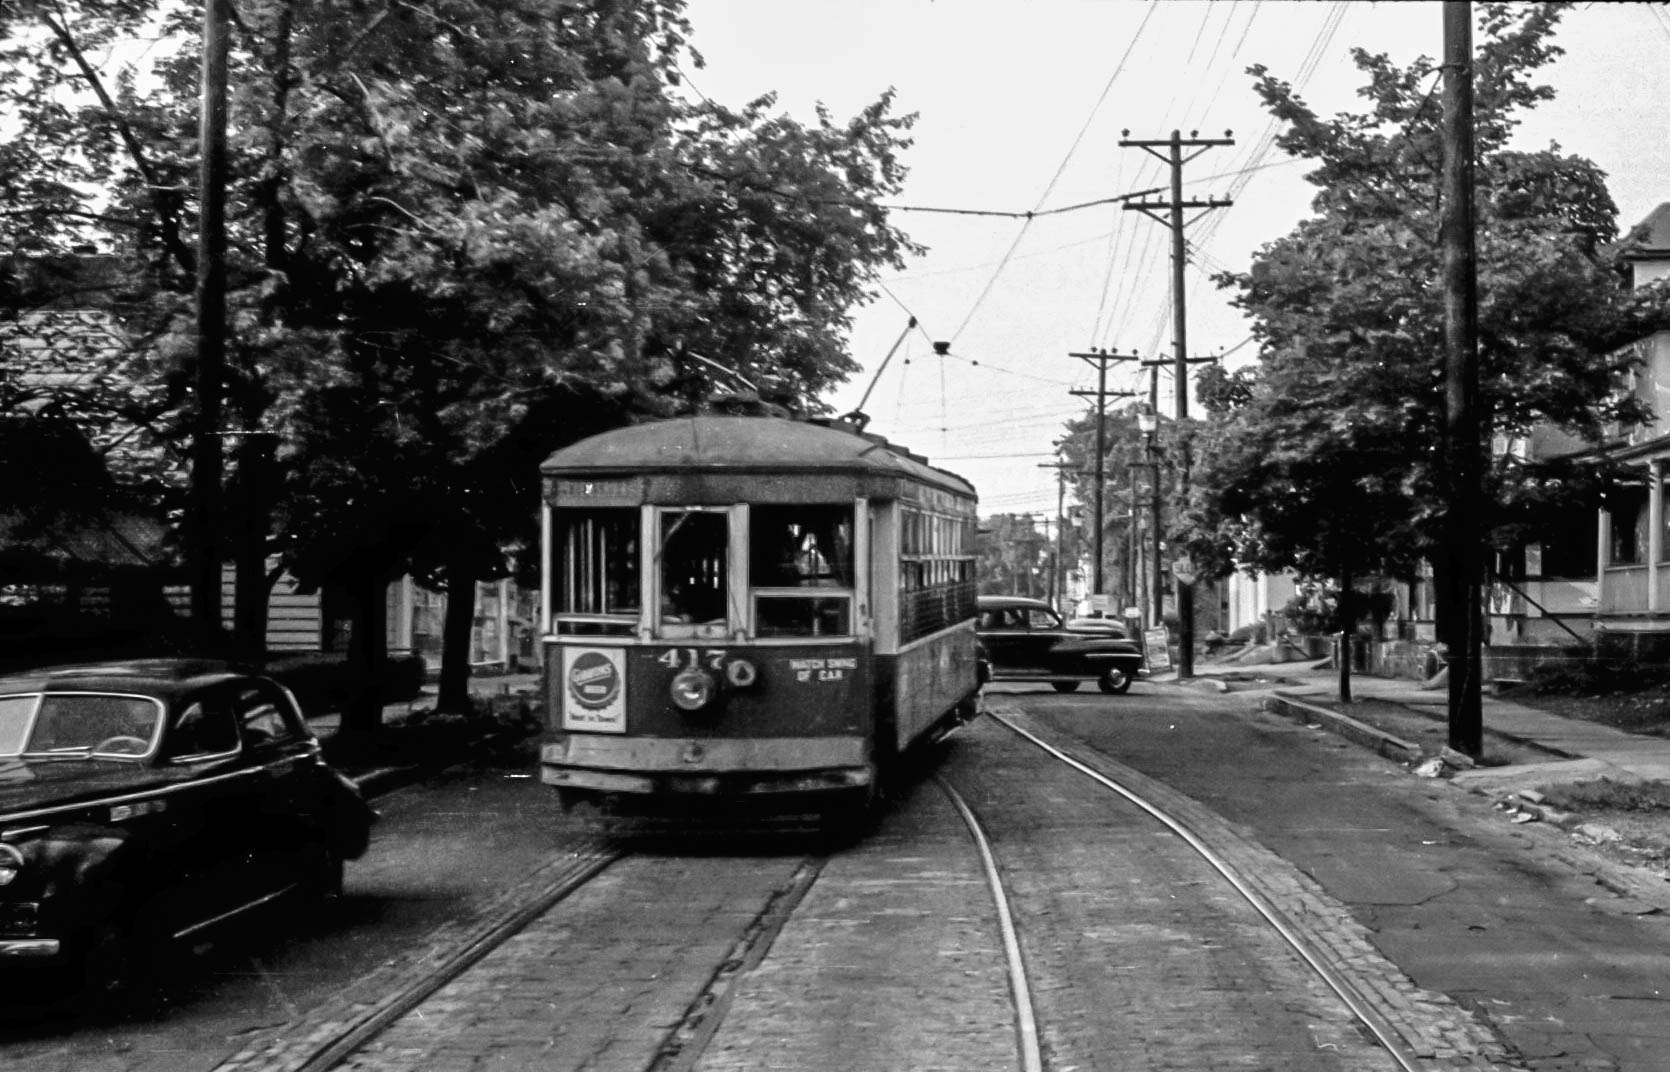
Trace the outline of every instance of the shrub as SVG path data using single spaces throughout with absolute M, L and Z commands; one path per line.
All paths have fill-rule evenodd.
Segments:
M 354 674 L 344 654 L 325 652 L 299 652 L 272 656 L 264 666 L 265 672 L 292 690 L 307 713 L 319 713 L 340 710 L 354 692 Z M 396 702 L 420 696 L 426 673 L 426 666 L 422 657 L 414 654 L 390 655 L 386 660 L 379 690 L 384 702 Z
M 1532 669 L 1528 683 L 1533 692 L 1546 695 L 1588 695 L 1595 696 L 1639 691 L 1670 682 L 1670 668 L 1640 663 L 1634 660 L 1594 660 L 1545 664 Z
M 1653 813 L 1670 811 L 1670 785 L 1663 782 L 1623 783 L 1603 778 L 1596 781 L 1571 783 L 1547 787 L 1544 794 L 1549 803 L 1562 810 L 1577 811 L 1597 809 Z

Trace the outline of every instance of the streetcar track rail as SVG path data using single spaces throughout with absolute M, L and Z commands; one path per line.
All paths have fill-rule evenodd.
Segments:
M 1177 812 L 1210 811 L 1147 777 L 1097 753 L 1074 755 L 1079 749 L 1046 741 L 1040 731 L 1025 725 L 1033 721 L 1023 713 L 986 710 L 996 723 L 1059 761 L 1098 782 L 1166 826 L 1207 862 L 1273 929 L 1338 998 L 1404 1072 L 1422 1072 L 1433 1067 L 1436 1054 L 1413 1025 L 1396 1023 L 1367 992 L 1376 988 L 1353 980 L 1353 973 L 1339 966 L 1346 958 L 1330 953 L 1298 926 L 1239 868 L 1212 846 L 1196 827 L 1206 825 L 1202 816 L 1180 817 Z M 1168 804 L 1156 803 L 1155 797 L 1178 798 Z
M 1022 1072 L 1042 1072 L 1042 1048 L 1029 981 L 1014 919 L 990 843 L 975 814 L 962 797 L 942 776 L 935 775 L 933 779 L 946 794 L 971 834 L 981 857 L 983 872 L 997 910 L 1007 964 L 1011 995 L 1016 1014 L 1016 1034 Z
M 726 1017 L 735 995 L 737 983 L 763 961 L 784 926 L 820 876 L 829 859 L 825 855 L 805 859 L 784 886 L 775 891 L 735 943 L 707 983 L 672 1030 L 648 1068 L 648 1072 L 687 1072 L 698 1062 Z
M 347 1005 L 333 1002 L 286 1026 L 283 1035 L 252 1044 L 216 1067 L 216 1072 L 232 1072 L 255 1067 L 264 1072 L 324 1072 L 335 1067 L 546 912 L 597 877 L 627 853 L 596 840 L 580 846 L 566 856 L 547 864 L 510 892 L 461 941 L 417 966 L 399 964 L 394 981 L 377 1001 Z
M 588 839 L 563 858 L 547 863 L 497 901 L 467 933 L 426 957 L 391 968 L 387 986 L 373 1002 L 340 1000 L 314 1010 L 279 1033 L 268 1033 L 216 1068 L 216 1072 L 326 1072 L 345 1061 L 546 912 L 632 852 L 612 840 Z M 1417 1029 L 1394 1023 L 1342 966 L 1355 951 L 1334 946 L 1327 951 L 1300 928 L 1233 863 L 1209 843 L 1223 837 L 1210 829 L 1222 818 L 1178 793 L 1085 747 L 1045 740 L 1045 732 L 1023 712 L 987 710 L 987 714 L 1008 731 L 1125 799 L 1173 832 L 1229 883 L 1333 993 L 1404 1072 L 1432 1069 L 1436 1055 Z M 771 894 L 654 1053 L 646 1072 L 688 1072 L 698 1064 L 725 1021 L 742 980 L 759 965 L 829 862 L 829 855 L 806 856 L 789 879 Z M 998 916 L 1015 1019 L 1014 1029 L 1021 1072 L 1044 1072 L 1041 1036 L 1019 933 L 992 847 L 975 813 L 944 777 L 931 776 L 951 802 L 974 841 Z

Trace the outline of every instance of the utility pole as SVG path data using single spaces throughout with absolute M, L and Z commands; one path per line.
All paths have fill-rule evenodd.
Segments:
M 1184 200 L 1182 193 L 1182 166 L 1212 147 L 1234 145 L 1228 131 L 1223 139 L 1201 139 L 1194 130 L 1186 140 L 1175 129 L 1168 139 L 1130 139 L 1128 130 L 1122 132 L 1120 147 L 1139 147 L 1168 164 L 1170 171 L 1170 200 L 1127 201 L 1123 208 L 1142 212 L 1171 229 L 1172 242 L 1172 273 L 1176 398 L 1176 414 L 1180 435 L 1188 415 L 1188 368 L 1184 268 L 1186 261 L 1185 227 L 1211 209 L 1232 205 L 1229 199 Z M 1193 677 L 1194 610 L 1192 576 L 1187 581 L 1174 577 L 1179 623 L 1179 643 L 1178 678 Z M 1190 468 L 1189 447 L 1186 437 L 1180 437 L 1179 481 L 1183 491 L 1187 490 Z M 1201 209 L 1193 219 L 1184 221 L 1184 209 Z M 1166 210 L 1167 216 L 1158 215 L 1158 210 Z M 1185 148 L 1195 150 L 1184 155 Z
M 1063 461 L 1050 463 L 1038 463 L 1039 468 L 1053 469 L 1057 470 L 1058 498 L 1057 523 L 1053 574 L 1051 583 L 1053 604 L 1059 612 L 1064 604 L 1064 572 L 1062 568 L 1063 554 L 1063 536 L 1065 525 L 1064 508 L 1066 473 L 1070 470 L 1079 473 L 1083 471 Z M 1061 443 L 1057 443 L 1058 450 Z
M 1118 361 L 1135 359 L 1135 354 L 1125 358 L 1102 349 L 1088 352 L 1070 352 L 1069 356 L 1083 360 L 1095 366 L 1098 374 L 1098 386 L 1094 392 L 1077 389 L 1070 390 L 1070 394 L 1097 398 L 1097 406 L 1093 507 L 1095 515 L 1094 546 L 1093 594 L 1105 594 L 1104 575 L 1104 471 L 1106 448 L 1105 419 L 1107 397 L 1130 397 L 1134 392 L 1109 392 L 1106 385 L 1107 373 L 1110 364 Z
M 220 524 L 223 447 L 221 436 L 221 398 L 225 359 L 225 194 L 227 171 L 226 127 L 227 105 L 228 28 L 226 0 L 205 0 L 201 69 L 198 271 L 196 285 L 197 368 L 196 383 L 197 401 L 191 458 L 189 571 L 191 614 L 195 630 L 206 639 L 220 630 L 222 593 Z
M 1149 597 L 1150 615 L 1145 624 L 1149 627 L 1163 625 L 1164 566 L 1162 556 L 1162 503 L 1160 469 L 1155 443 L 1158 426 L 1158 368 L 1166 362 L 1154 360 L 1142 362 L 1149 370 L 1149 400 L 1138 414 L 1138 426 L 1144 437 L 1145 463 L 1150 472 L 1150 534 L 1152 550 L 1150 556 L 1152 579 L 1151 593 Z M 1136 485 L 1133 479 L 1133 515 L 1136 509 Z
M 1482 752 L 1482 588 L 1483 544 L 1479 500 L 1483 450 L 1477 345 L 1477 297 L 1474 207 L 1474 165 L 1471 6 L 1467 0 L 1446 0 L 1443 12 L 1443 222 L 1445 310 L 1445 412 L 1448 485 L 1446 526 L 1447 586 L 1443 594 L 1449 664 L 1448 697 L 1448 738 L 1451 747 L 1476 759 Z

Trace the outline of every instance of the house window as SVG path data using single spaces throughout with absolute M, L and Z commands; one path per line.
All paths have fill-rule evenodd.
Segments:
M 1526 575 L 1546 579 L 1560 579 L 1577 580 L 1594 578 L 1597 571 L 1597 550 L 1595 536 L 1591 529 L 1572 529 L 1551 535 L 1539 545 L 1532 545 L 1540 552 L 1534 556 L 1527 556 Z
M 1649 514 L 1646 488 L 1627 486 L 1613 488 L 1608 492 L 1607 507 L 1611 521 L 1610 565 L 1633 565 L 1645 562 L 1648 543 Z

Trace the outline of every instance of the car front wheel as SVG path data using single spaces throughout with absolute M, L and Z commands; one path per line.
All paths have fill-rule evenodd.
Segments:
M 1059 693 L 1071 693 L 1077 690 L 1079 686 L 1079 682 L 1075 681 L 1058 681 L 1056 682 L 1051 682 L 1052 688 Z
M 1131 688 L 1132 678 L 1128 672 L 1118 667 L 1111 667 L 1104 671 L 1098 680 L 1098 687 L 1102 693 L 1112 695 L 1123 694 Z

